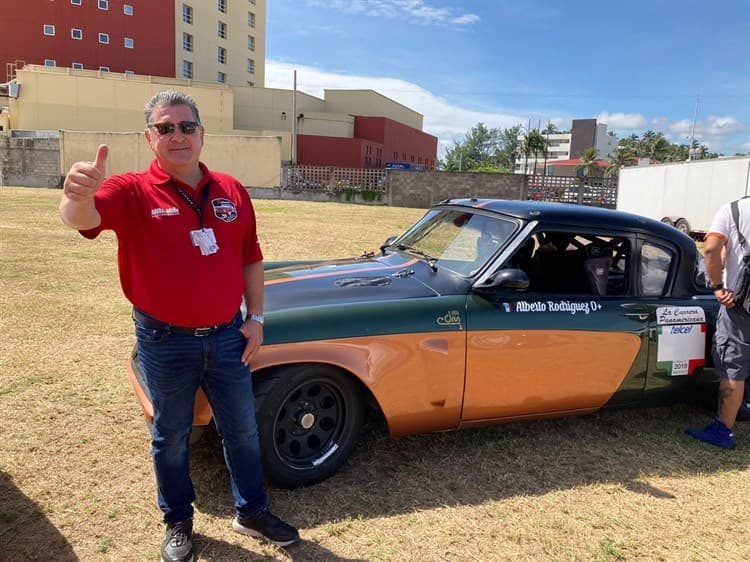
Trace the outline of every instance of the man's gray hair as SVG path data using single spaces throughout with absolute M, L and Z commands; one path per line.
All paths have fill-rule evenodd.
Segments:
M 185 105 L 189 106 L 194 116 L 195 121 L 200 124 L 200 119 L 198 109 L 195 100 L 187 94 L 174 90 L 166 90 L 158 93 L 151 98 L 146 104 L 144 109 L 146 124 L 151 125 L 150 121 L 153 108 L 159 105 L 174 106 L 181 105 Z

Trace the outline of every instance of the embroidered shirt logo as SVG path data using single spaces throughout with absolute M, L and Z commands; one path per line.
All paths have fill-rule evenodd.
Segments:
M 151 214 L 152 218 L 163 216 L 176 216 L 180 214 L 178 207 L 171 207 L 169 208 L 155 208 L 151 210 Z
M 225 198 L 218 198 L 211 201 L 215 216 L 219 219 L 227 223 L 235 220 L 238 215 L 236 208 L 233 202 Z

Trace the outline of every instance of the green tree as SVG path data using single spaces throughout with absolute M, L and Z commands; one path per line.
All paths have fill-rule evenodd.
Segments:
M 605 171 L 606 176 L 619 175 L 620 168 L 621 169 L 634 161 L 633 152 L 628 148 L 618 146 L 614 154 L 610 159 L 610 163 Z
M 468 171 L 481 166 L 495 166 L 495 156 L 499 133 L 497 128 L 488 128 L 485 124 L 480 122 L 464 135 L 464 142 L 454 142 L 454 146 L 447 150 L 445 158 L 440 164 L 441 169 L 452 171 Z
M 580 163 L 575 167 L 576 172 L 582 172 L 584 177 L 590 176 L 594 175 L 594 171 L 599 169 L 597 163 L 599 156 L 599 151 L 594 147 L 589 147 L 583 151 L 580 157 Z
M 536 130 L 532 130 L 527 132 L 523 139 L 521 147 L 522 152 L 525 156 L 527 161 L 532 153 L 534 156 L 534 174 L 536 172 L 539 154 L 545 155 L 547 148 L 547 141 L 543 134 Z
M 521 125 L 517 125 L 512 127 L 504 129 L 499 136 L 499 141 L 496 153 L 497 162 L 500 167 L 511 171 L 514 169 L 517 156 L 520 154 L 521 142 L 520 137 Z

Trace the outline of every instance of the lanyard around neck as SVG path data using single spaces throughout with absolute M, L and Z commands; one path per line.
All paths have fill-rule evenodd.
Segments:
M 198 216 L 201 230 L 204 230 L 203 211 L 208 201 L 209 197 L 210 182 L 204 186 L 202 193 L 202 198 L 200 208 L 196 203 L 178 184 L 174 184 L 176 189 L 180 195 L 196 213 Z

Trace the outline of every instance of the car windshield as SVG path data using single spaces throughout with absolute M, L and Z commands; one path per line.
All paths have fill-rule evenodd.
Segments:
M 445 268 L 463 276 L 471 276 L 477 273 L 499 250 L 505 246 L 511 235 L 519 226 L 516 222 L 497 217 L 460 210 L 434 210 L 429 212 L 408 231 L 397 240 L 391 247 L 397 250 L 412 254 L 426 261 L 433 269 Z

